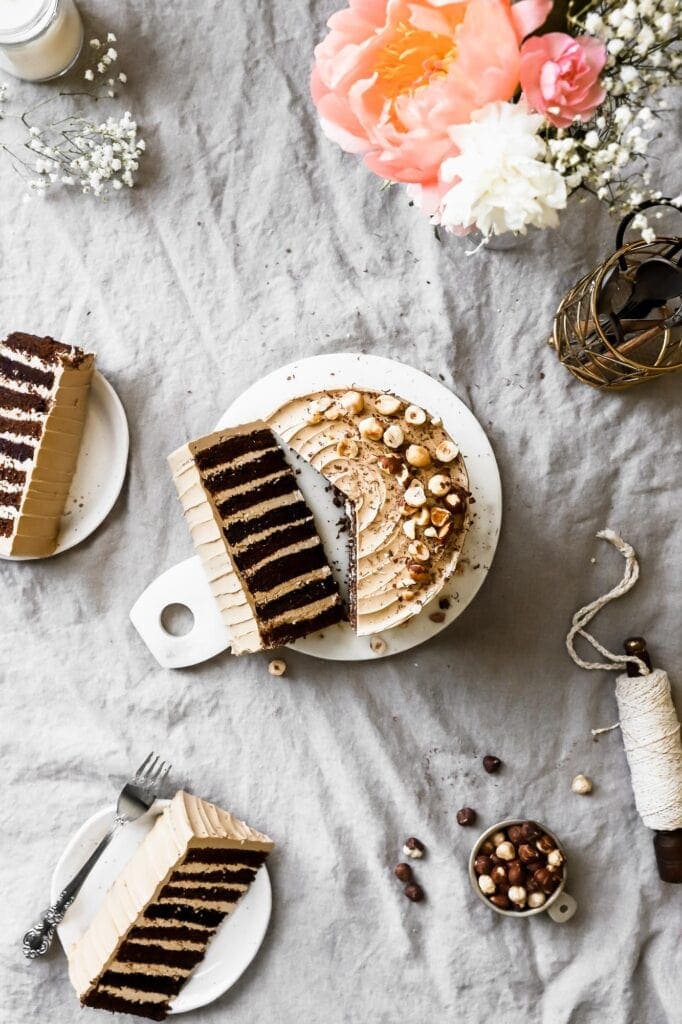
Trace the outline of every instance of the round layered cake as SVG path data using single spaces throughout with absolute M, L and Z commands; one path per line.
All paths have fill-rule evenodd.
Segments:
M 352 575 L 349 588 L 351 621 L 358 635 L 370 635 L 396 626 L 418 613 L 426 603 L 436 597 L 456 569 L 469 523 L 469 501 L 468 478 L 463 458 L 456 443 L 444 429 L 440 417 L 393 394 L 358 389 L 318 392 L 287 402 L 268 418 L 268 425 L 295 451 L 328 479 L 345 496 L 351 521 Z

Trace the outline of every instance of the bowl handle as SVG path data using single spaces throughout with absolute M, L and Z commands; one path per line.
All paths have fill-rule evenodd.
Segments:
M 548 914 L 552 920 L 558 923 L 564 923 L 570 920 L 574 915 L 578 907 L 576 900 L 568 893 L 562 892 L 547 910 Z

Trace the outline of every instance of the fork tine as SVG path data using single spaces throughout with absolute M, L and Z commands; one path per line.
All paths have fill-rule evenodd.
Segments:
M 170 763 L 162 762 L 164 766 L 157 780 L 156 786 L 160 788 L 163 783 L 168 775 L 172 767 Z
M 143 762 L 139 767 L 135 773 L 134 778 L 137 781 L 141 780 L 144 776 L 148 768 L 149 763 L 151 759 L 156 756 L 152 750 L 147 756 Z
M 158 766 L 155 765 L 155 769 L 151 776 L 147 781 L 147 785 L 151 788 L 153 787 L 157 788 L 161 781 L 162 777 L 164 777 L 166 773 L 166 762 L 160 759 Z

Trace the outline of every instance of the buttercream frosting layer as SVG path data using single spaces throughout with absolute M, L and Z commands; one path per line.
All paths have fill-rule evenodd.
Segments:
M 284 441 L 331 481 L 350 501 L 355 511 L 356 574 L 355 585 L 355 627 L 358 635 L 367 635 L 397 626 L 411 617 L 440 592 L 457 567 L 469 523 L 468 478 L 464 460 L 456 444 L 443 427 L 440 417 L 395 395 L 359 389 L 322 391 L 289 401 L 274 412 L 266 421 Z

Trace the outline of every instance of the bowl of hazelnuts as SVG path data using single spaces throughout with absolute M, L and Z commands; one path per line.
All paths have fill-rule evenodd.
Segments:
M 566 857 L 557 839 L 549 829 L 533 820 L 523 819 L 507 819 L 492 826 L 480 836 L 471 853 L 469 864 L 469 874 L 472 886 L 479 898 L 498 913 L 513 917 L 527 917 L 547 911 L 552 919 L 558 922 L 570 920 L 577 908 L 577 903 L 565 890 L 567 876 Z

